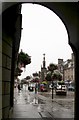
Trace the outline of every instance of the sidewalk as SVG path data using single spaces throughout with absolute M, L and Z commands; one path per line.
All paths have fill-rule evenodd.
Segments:
M 74 116 L 73 112 L 72 111 L 67 109 L 68 108 L 65 108 L 57 103 L 55 99 L 54 99 L 52 103 L 52 99 L 50 99 L 46 97 L 41 95 L 40 93 L 36 94 L 34 92 L 30 92 L 26 90 L 25 92 L 24 88 L 19 94 L 17 91 L 18 90 L 15 90 L 15 94 L 14 105 L 12 116 L 9 117 L 12 118 L 42 118 L 40 119 L 45 118 L 53 118 L 51 119 L 58 118 L 73 118 Z
M 25 90 L 21 91 L 18 95 L 18 92 L 15 92 L 15 98 L 14 102 L 15 100 L 14 105 L 12 118 L 41 118 L 37 110 L 36 108 L 35 110 L 35 106 L 32 105 L 30 99 L 29 93 L 27 90 L 26 93 Z M 27 96 L 28 94 L 28 98 Z

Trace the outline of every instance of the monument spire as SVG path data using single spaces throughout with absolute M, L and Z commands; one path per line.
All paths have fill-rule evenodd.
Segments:
M 45 54 L 43 54 L 43 68 L 46 68 L 46 63 L 45 58 Z

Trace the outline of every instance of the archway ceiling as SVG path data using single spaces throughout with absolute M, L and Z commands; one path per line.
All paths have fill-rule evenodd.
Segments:
M 71 39 L 70 38 L 69 43 L 73 42 L 71 43 L 74 44 L 75 46 L 79 45 L 76 43 L 78 42 L 77 39 L 77 28 L 79 28 L 78 19 L 79 19 L 78 8 L 78 3 L 76 2 L 66 2 L 68 1 L 64 2 L 41 2 L 37 1 L 37 4 L 39 4 L 48 8 L 52 10 L 54 11 L 52 12 L 55 12 L 60 18 L 64 23 L 66 27 L 68 32 L 69 32 L 69 35 Z M 21 3 L 23 2 L 12 2 L 6 3 L 8 2 L 3 2 L 2 7 L 2 11 L 4 11 L 8 8 L 16 4 Z M 32 2 L 35 3 L 35 1 L 33 0 L 28 1 L 31 2 L 32 4 Z M 27 0 L 24 2 L 22 3 L 27 3 L 28 2 Z

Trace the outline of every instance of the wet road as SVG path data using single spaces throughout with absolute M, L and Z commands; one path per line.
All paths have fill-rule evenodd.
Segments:
M 67 91 L 67 95 L 66 96 L 60 95 L 56 95 L 54 91 L 53 98 L 56 102 L 64 107 L 72 110 L 74 107 L 74 96 L 75 96 L 73 91 Z M 39 93 L 42 95 L 50 99 L 52 98 L 52 92 L 49 93 L 51 94 L 45 93 Z
M 74 104 L 73 95 L 63 96 L 65 97 L 61 96 L 63 97 L 55 96 L 54 94 L 54 98 L 52 103 L 51 94 L 46 93 L 48 92 L 44 93 L 40 93 L 40 92 L 36 94 L 35 94 L 34 90 L 33 92 L 29 92 L 27 89 L 23 89 L 19 94 L 17 90 L 15 90 L 14 98 L 15 96 L 14 102 L 14 106 L 12 118 L 60 118 L 58 117 L 63 118 L 73 118 L 74 116 Z M 72 96 L 73 97 L 68 97 L 68 96 Z
M 35 92 L 30 92 L 26 90 L 27 91 L 24 90 L 19 93 L 17 91 L 15 94 L 14 104 L 13 117 L 11 118 L 46 118 L 44 117 L 48 118 L 52 118 L 53 116 L 48 113 L 48 110 L 47 112 L 45 105 L 46 107 L 46 100 L 44 100 L 40 98 L 39 98 L 38 94 L 33 93 Z

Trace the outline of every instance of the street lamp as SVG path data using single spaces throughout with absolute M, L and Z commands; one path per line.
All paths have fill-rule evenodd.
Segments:
M 62 63 L 61 66 L 61 72 L 63 75 L 62 74 L 63 78 L 62 76 L 64 82 L 64 63 Z
M 53 80 L 52 73 L 51 71 L 51 75 L 52 85 L 52 101 L 53 99 L 53 84 L 54 86 Z
M 52 100 L 53 98 L 53 78 L 52 80 Z

